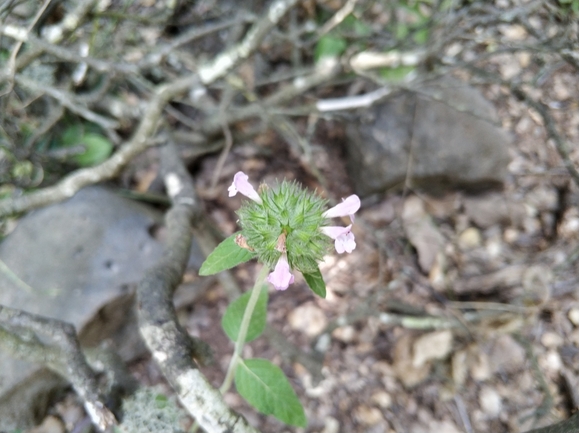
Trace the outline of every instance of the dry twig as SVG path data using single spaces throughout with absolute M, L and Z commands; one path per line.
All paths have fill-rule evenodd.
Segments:
M 137 155 L 151 145 L 150 139 L 154 133 L 165 106 L 169 101 L 185 91 L 201 87 L 221 78 L 249 56 L 259 45 L 268 32 L 274 27 L 285 13 L 296 4 L 298 0 L 276 0 L 270 7 L 267 13 L 250 30 L 242 41 L 238 44 L 218 55 L 215 59 L 200 67 L 196 74 L 179 78 L 171 83 L 157 86 L 131 139 L 122 145 L 117 152 L 104 162 L 94 167 L 77 170 L 65 177 L 56 185 L 39 190 L 23 196 L 5 199 L 0 202 L 0 217 L 16 213 L 23 212 L 72 197 L 80 188 L 107 180 L 117 175 L 122 168 Z
M 95 426 L 104 431 L 117 423 L 111 411 L 103 404 L 99 395 L 95 378 L 81 350 L 73 325 L 54 319 L 47 318 L 4 306 L 0 306 L 0 322 L 4 327 L 0 326 L 0 345 L 17 357 L 45 364 L 63 376 L 70 381 L 78 395 L 83 399 L 85 408 Z M 50 339 L 55 343 L 52 347 L 43 343 L 38 339 L 20 338 L 17 331 L 22 329 Z
M 167 243 L 162 258 L 157 265 L 150 269 L 140 283 L 137 291 L 139 310 L 139 329 L 157 364 L 177 394 L 182 404 L 204 429 L 209 433 L 225 432 L 252 433 L 257 432 L 243 417 L 235 413 L 225 404 L 219 391 L 213 388 L 191 359 L 199 355 L 199 343 L 190 338 L 178 323 L 172 300 L 173 292 L 181 281 L 187 261 L 192 238 L 191 233 L 191 223 L 195 224 L 201 212 L 201 206 L 193 188 L 192 182 L 173 145 L 170 144 L 162 149 L 162 158 L 164 178 L 168 193 L 172 200 L 173 206 L 166 216 L 167 228 Z

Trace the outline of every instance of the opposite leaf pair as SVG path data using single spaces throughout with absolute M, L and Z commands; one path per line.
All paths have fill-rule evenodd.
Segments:
M 271 415 L 288 424 L 305 427 L 306 423 L 306 417 L 302 406 L 294 390 L 282 370 L 267 359 L 239 359 L 235 371 L 235 384 L 238 392 L 243 397 L 253 406 L 264 414 Z M 222 319 L 222 327 L 229 338 L 234 342 L 238 341 L 242 321 L 251 293 L 247 292 L 241 296 L 229 305 Z M 266 323 L 268 295 L 267 288 L 264 284 L 260 289 L 259 297 L 252 314 L 243 343 L 248 342 L 259 337 L 265 329 Z

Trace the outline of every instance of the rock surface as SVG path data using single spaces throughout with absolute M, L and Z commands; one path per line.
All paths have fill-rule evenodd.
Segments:
M 347 130 L 348 169 L 358 194 L 364 196 L 404 186 L 407 177 L 411 186 L 436 193 L 455 187 L 475 191 L 501 186 L 506 177 L 509 160 L 508 148 L 510 143 L 509 136 L 497 126 L 496 110 L 478 91 L 456 80 L 445 79 L 425 86 L 419 93 L 402 93 L 371 109 L 360 122 L 348 124 Z
M 32 212 L 21 219 L 17 227 L 0 245 L 0 259 L 5 266 L 0 275 L 0 304 L 72 323 L 79 330 L 82 345 L 93 346 L 107 338 L 125 360 L 144 350 L 136 326 L 133 305 L 134 288 L 143 275 L 161 256 L 162 245 L 152 234 L 154 228 L 162 222 L 162 214 L 154 209 L 118 195 L 104 187 L 91 187 L 80 191 L 70 200 Z M 9 408 L 6 399 L 14 400 L 18 394 L 18 384 L 38 371 L 39 367 L 10 357 L 2 353 L 0 357 L 0 430 L 11 428 L 5 425 L 10 417 L 4 413 Z M 202 260 L 202 253 L 194 246 L 190 265 L 198 268 Z M 50 375 L 51 385 L 55 380 Z

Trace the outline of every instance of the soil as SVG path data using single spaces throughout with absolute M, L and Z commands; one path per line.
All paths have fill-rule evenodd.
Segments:
M 503 190 L 474 196 L 456 190 L 435 198 L 410 189 L 365 199 L 354 225 L 357 247 L 351 254 L 330 254 L 320 266 L 329 291 L 325 300 L 313 295 L 299 275 L 287 291 L 270 291 L 267 326 L 280 333 L 276 342 L 297 347 L 313 362 L 307 366 L 293 357 L 283 356 L 266 335 L 247 345 L 244 356 L 267 358 L 284 369 L 305 408 L 309 423 L 306 429 L 290 427 L 254 411 L 232 389 L 224 398 L 262 432 L 372 433 L 472 432 L 517 433 L 568 418 L 578 407 L 579 366 L 579 187 L 566 170 L 552 140 L 547 137 L 543 118 L 499 84 L 484 84 L 478 88 L 495 104 L 503 127 L 513 135 L 509 176 Z M 226 192 L 234 173 L 242 169 L 254 184 L 285 178 L 298 181 L 334 201 L 353 193 L 341 144 L 345 138 L 340 119 L 319 120 L 309 141 L 312 158 L 307 161 L 271 130 L 245 142 L 235 142 L 220 172 L 216 188 L 210 188 L 220 155 L 205 156 L 195 167 L 195 184 L 212 221 L 226 235 L 236 231 L 236 211 L 243 197 L 229 198 Z M 216 362 L 201 369 L 217 388 L 221 385 L 233 348 L 219 324 L 229 300 L 217 282 L 193 303 L 180 305 L 179 317 L 190 334 L 212 344 Z M 532 89 L 533 97 L 549 107 L 558 127 L 571 146 L 570 159 L 579 167 L 579 75 L 568 65 L 553 70 L 540 86 Z M 407 211 L 411 199 L 421 202 L 426 228 L 441 235 L 442 245 L 433 245 L 435 260 L 427 270 L 420 266 L 419 249 L 409 241 Z M 163 386 L 170 393 L 154 363 L 144 358 L 130 367 L 142 384 Z M 486 66 L 507 77 L 516 69 L 525 68 L 525 57 L 503 58 L 496 56 Z M 256 264 L 249 263 L 232 270 L 243 291 L 249 289 L 257 272 Z M 300 134 L 307 135 L 308 120 L 297 119 L 294 124 Z M 65 409 L 53 409 L 62 413 L 79 407 L 73 402 Z M 505 204 L 506 213 L 499 217 L 497 203 Z M 467 73 L 459 78 L 472 79 Z

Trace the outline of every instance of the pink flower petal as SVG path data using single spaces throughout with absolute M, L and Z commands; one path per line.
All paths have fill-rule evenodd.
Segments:
M 275 267 L 274 271 L 269 274 L 267 280 L 274 286 L 276 290 L 286 290 L 294 281 L 294 276 L 290 272 L 290 268 L 285 254 L 282 254 Z
M 358 196 L 354 194 L 350 196 L 345 199 L 339 204 L 331 208 L 322 215 L 326 218 L 332 218 L 336 217 L 349 216 L 353 221 L 353 216 L 359 209 L 361 204 L 360 200 Z
M 340 255 L 344 252 L 350 253 L 356 248 L 355 238 L 354 233 L 349 232 L 339 236 L 335 240 L 335 246 L 336 250 Z
M 324 234 L 335 240 L 335 248 L 338 253 L 341 254 L 345 252 L 351 253 L 355 249 L 356 245 L 355 241 L 355 237 L 351 230 L 352 224 L 346 227 L 333 226 L 327 227 L 322 227 L 321 230 Z
M 229 198 L 235 196 L 238 192 L 255 201 L 259 203 L 263 203 L 260 197 L 252 185 L 248 181 L 248 176 L 240 170 L 234 175 L 234 179 L 232 183 L 228 188 Z
M 350 224 L 349 226 L 345 227 L 335 226 L 321 227 L 321 229 L 320 229 L 324 234 L 333 239 L 337 239 L 341 235 L 349 233 L 351 229 L 352 225 Z

